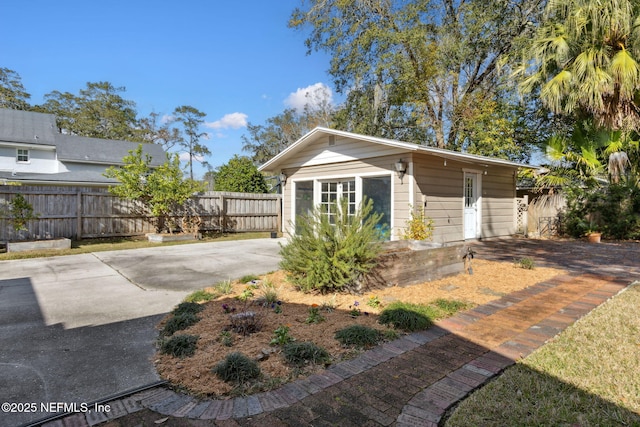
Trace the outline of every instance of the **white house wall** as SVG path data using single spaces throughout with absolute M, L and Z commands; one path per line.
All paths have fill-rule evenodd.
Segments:
M 51 150 L 45 150 L 29 147 L 21 147 L 29 150 L 29 162 L 23 163 L 17 161 L 17 146 L 0 146 L 0 171 L 8 171 L 20 173 L 58 173 L 58 163 L 56 159 L 55 151 Z

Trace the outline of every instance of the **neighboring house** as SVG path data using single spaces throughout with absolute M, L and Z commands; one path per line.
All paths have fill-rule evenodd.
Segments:
M 355 209 L 365 195 L 374 201 L 374 210 L 383 214 L 382 224 L 390 228 L 392 240 L 401 238 L 412 209 L 425 209 L 426 215 L 434 220 L 435 227 L 433 240 L 441 243 L 510 235 L 516 233 L 516 182 L 518 169 L 529 166 L 505 160 L 474 155 L 324 128 L 316 128 L 260 167 L 260 170 L 280 174 L 283 185 L 283 229 L 288 235 L 294 229 L 296 217 L 319 205 L 328 210 L 335 209 L 331 202 L 344 197 L 348 197 L 350 209 Z
M 25 184 L 46 185 L 108 186 L 118 182 L 114 179 L 106 178 L 103 174 L 108 166 L 119 166 L 123 164 L 123 159 L 130 150 L 135 150 L 139 143 L 91 138 L 62 134 L 58 132 L 54 115 L 16 110 L 0 109 L 0 184 L 14 182 Z M 158 166 L 166 161 L 166 154 L 159 144 L 142 144 L 143 152 L 152 156 L 151 166 Z

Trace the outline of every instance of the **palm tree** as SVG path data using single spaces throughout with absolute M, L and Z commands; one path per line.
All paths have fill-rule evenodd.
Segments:
M 631 140 L 640 128 L 640 108 L 635 99 L 640 92 L 640 66 L 636 60 L 640 55 L 640 3 L 630 0 L 549 0 L 546 7 L 544 17 L 528 55 L 518 72 L 525 75 L 521 88 L 525 91 L 539 90 L 542 101 L 554 113 L 572 115 L 579 120 L 590 119 L 598 130 L 594 135 L 609 131 L 610 137 L 601 154 L 608 157 L 610 175 L 613 181 L 624 174 L 629 162 L 625 149 L 638 143 Z

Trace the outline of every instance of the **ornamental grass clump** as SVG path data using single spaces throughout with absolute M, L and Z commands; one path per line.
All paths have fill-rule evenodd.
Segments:
M 200 319 L 194 314 L 186 312 L 178 315 L 174 315 L 167 320 L 161 333 L 161 335 L 165 336 L 169 336 L 180 330 L 183 330 L 197 323 Z
M 226 382 L 242 383 L 249 380 L 254 379 L 260 376 L 261 372 L 257 362 L 238 352 L 234 352 L 227 355 L 225 359 L 217 364 L 212 370 L 221 379 Z
M 181 302 L 172 312 L 174 316 L 179 316 L 185 314 L 192 314 L 194 315 L 202 311 L 204 308 L 202 305 L 195 302 Z
M 328 352 L 324 349 L 311 342 L 292 342 L 283 346 L 283 354 L 286 361 L 291 364 L 298 367 L 304 366 L 306 364 L 324 364 L 329 362 L 330 356 Z
M 381 339 L 381 333 L 377 330 L 366 326 L 358 325 L 352 325 L 336 332 L 335 337 L 343 346 L 354 346 L 360 348 L 375 346 Z
M 379 323 L 392 326 L 397 329 L 400 329 L 404 331 L 411 332 L 427 329 L 433 325 L 433 323 L 429 316 L 424 313 L 424 307 L 415 304 L 399 303 L 392 303 L 389 307 L 382 311 L 379 318 Z
M 197 343 L 199 336 L 195 335 L 181 334 L 170 337 L 162 342 L 160 348 L 161 353 L 170 355 L 181 358 L 193 356 L 195 352 Z
M 343 198 L 340 203 L 330 205 L 329 210 L 317 208 L 308 215 L 296 217 L 296 233 L 291 236 L 287 244 L 281 247 L 280 252 L 282 259 L 280 265 L 288 274 L 291 281 L 302 291 L 319 291 L 323 293 L 341 291 L 358 290 L 361 279 L 376 265 L 381 248 L 380 234 L 377 227 L 382 215 L 373 211 L 373 204 L 371 200 L 364 200 L 356 211 L 351 213 L 346 198 Z

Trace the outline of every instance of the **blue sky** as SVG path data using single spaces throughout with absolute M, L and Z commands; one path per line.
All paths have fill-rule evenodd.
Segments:
M 212 136 L 205 142 L 213 154 L 207 159 L 214 168 L 224 163 L 235 154 L 241 154 L 241 137 L 246 131 L 243 123 L 263 124 L 266 119 L 278 114 L 304 96 L 305 89 L 321 83 L 333 88 L 328 73 L 329 57 L 320 53 L 306 54 L 305 33 L 287 28 L 287 21 L 294 8 L 301 5 L 302 0 L 244 0 L 234 1 L 192 0 L 174 1 L 122 0 L 97 2 L 88 0 L 3 0 L 3 36 L 0 40 L 0 66 L 15 70 L 20 76 L 33 104 L 42 103 L 45 94 L 55 90 L 77 94 L 89 82 L 107 81 L 118 87 L 125 86 L 124 97 L 135 102 L 139 116 L 147 116 L 151 111 L 169 115 L 179 105 L 190 105 L 207 114 L 205 121 L 210 125 L 201 129 Z M 199 176 L 205 169 L 196 168 Z

